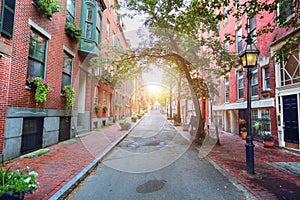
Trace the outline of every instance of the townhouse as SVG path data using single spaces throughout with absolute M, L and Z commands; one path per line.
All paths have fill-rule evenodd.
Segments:
M 265 12 L 262 19 L 257 15 L 248 17 L 244 15 L 239 19 L 230 16 L 220 23 L 220 35 L 230 34 L 235 36 L 235 44 L 226 43 L 225 48 L 230 52 L 240 53 L 245 43 L 242 37 L 250 34 L 260 52 L 257 67 L 251 70 L 252 74 L 252 78 L 249 82 L 250 86 L 250 92 L 252 103 L 252 125 L 259 121 L 263 124 L 260 130 L 253 129 L 254 138 L 260 140 L 261 133 L 270 132 L 275 138 L 277 145 L 295 149 L 299 149 L 299 96 L 299 43 L 295 42 L 281 53 L 283 47 L 291 37 L 298 37 L 295 41 L 299 41 L 299 29 L 295 28 L 284 29 L 276 27 L 274 31 L 260 36 L 256 37 L 257 31 L 262 29 L 268 21 L 275 24 L 274 20 L 278 15 L 282 14 L 280 5 L 278 5 L 278 11 L 271 13 Z M 240 67 L 231 70 L 227 75 L 220 78 L 219 96 L 214 98 L 213 107 L 214 118 L 220 128 L 228 132 L 235 134 L 239 134 L 241 126 L 245 126 L 237 123 L 237 119 L 240 118 L 247 120 L 247 94 L 248 82 L 245 69 Z M 293 14 L 293 9 L 292 5 L 284 10 L 288 11 L 284 16 L 287 21 Z M 238 9 L 238 4 L 234 4 L 232 0 L 229 6 Z M 248 23 L 248 28 L 245 27 Z M 227 7 L 224 12 L 229 8 Z
M 17 1 L 13 0 L 5 0 L 0 2 L 1 15 L 0 22 L 0 139 L 0 161 L 7 160 L 38 149 L 43 148 L 74 137 L 78 133 L 88 131 L 101 126 L 95 111 L 95 102 L 105 102 L 109 109 L 113 107 L 114 89 L 108 85 L 100 82 L 98 76 L 91 76 L 94 72 L 89 62 L 91 58 L 100 55 L 100 46 L 107 26 L 103 22 L 104 14 L 109 6 L 109 1 L 97 0 L 85 0 L 81 1 L 69 0 L 56 1 L 36 0 Z M 108 110 L 104 120 L 112 118 L 112 111 Z M 125 47 L 125 38 L 120 39 Z M 75 92 L 74 96 L 70 95 L 73 88 Z M 49 10 L 43 7 L 48 6 Z M 102 117 L 102 112 L 99 117 Z

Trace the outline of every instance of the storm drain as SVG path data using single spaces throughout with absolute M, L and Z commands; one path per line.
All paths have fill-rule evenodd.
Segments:
M 145 183 L 141 185 L 139 185 L 136 189 L 137 192 L 140 193 L 150 193 L 161 190 L 165 185 L 166 181 L 164 180 L 150 180 Z

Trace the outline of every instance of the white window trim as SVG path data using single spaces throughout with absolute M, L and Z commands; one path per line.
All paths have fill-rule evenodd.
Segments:
M 51 39 L 51 34 L 50 34 L 34 22 L 33 21 L 29 19 L 29 25 L 35 29 L 39 32 L 44 36 L 48 38 L 49 39 Z
M 265 74 L 265 70 L 267 69 L 269 69 L 269 86 L 270 86 L 270 73 L 270 69 L 268 67 L 269 66 L 263 67 L 262 68 L 262 84 L 263 88 L 262 86 L 263 91 L 270 91 L 270 88 L 271 87 L 267 88 L 266 89 L 265 77 L 266 79 Z

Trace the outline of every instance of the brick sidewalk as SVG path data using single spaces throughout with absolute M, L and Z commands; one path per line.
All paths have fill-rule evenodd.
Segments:
M 48 147 L 49 152 L 36 158 L 24 158 L 20 157 L 9 162 L 6 167 L 21 168 L 28 166 L 39 174 L 37 178 L 39 183 L 39 189 L 31 196 L 26 195 L 24 199 L 48 199 L 53 195 L 99 156 L 125 133 L 125 131 L 120 131 L 119 125 L 117 124 L 95 131 L 88 135 L 79 138 L 73 139 Z
M 220 136 L 221 146 L 216 145 L 208 155 L 208 157 L 243 186 L 256 197 L 259 199 L 265 199 L 269 200 L 276 199 L 284 199 L 293 200 L 300 199 L 300 175 L 294 175 L 271 165 L 272 162 L 300 162 L 300 157 L 299 155 L 283 149 L 275 148 L 265 148 L 262 143 L 254 142 L 255 146 L 254 148 L 255 168 L 256 175 L 249 175 L 246 171 L 246 163 L 245 140 L 242 140 L 240 136 L 227 133 L 221 133 Z

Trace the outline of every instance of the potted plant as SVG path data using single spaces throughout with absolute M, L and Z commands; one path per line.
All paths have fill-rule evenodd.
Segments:
M 273 147 L 274 145 L 274 137 L 271 133 L 267 132 L 267 133 L 262 134 L 262 136 L 264 147 Z
M 105 113 L 106 113 L 108 109 L 109 108 L 105 105 L 103 105 L 102 109 L 104 114 Z
M 241 133 L 242 139 L 244 139 L 245 140 L 247 136 L 247 129 L 244 127 L 241 128 Z
M 136 115 L 132 115 L 131 118 L 131 122 L 136 122 L 137 118 L 137 116 Z
M 74 96 L 75 92 L 74 88 L 70 85 L 65 86 L 62 90 L 62 95 L 66 100 L 66 109 L 68 110 L 70 107 L 71 109 L 74 103 Z
M 245 119 L 241 118 L 237 118 L 236 122 L 241 125 L 245 125 L 246 123 Z
M 98 112 L 100 110 L 100 106 L 97 102 L 95 105 L 94 103 L 94 108 L 95 112 Z
M 28 166 L 25 168 L 21 170 L 15 169 L 17 170 L 10 170 L 10 168 L 4 171 L 2 167 L 0 169 L 0 199 L 23 199 L 26 194 L 30 195 L 31 194 L 38 189 L 37 181 L 36 178 L 38 174 L 34 171 L 30 171 Z
M 48 91 L 52 91 L 56 88 L 53 86 L 48 82 L 40 77 L 33 77 L 29 76 L 26 81 L 26 85 L 30 87 L 31 89 L 35 91 L 35 101 L 38 103 L 46 102 L 47 100 L 47 93 Z
M 83 31 L 81 28 L 77 27 L 75 23 L 73 22 L 67 22 L 65 26 L 66 33 L 77 43 L 79 43 L 80 40 L 82 35 Z
M 62 6 L 61 6 L 57 4 L 61 1 L 57 0 L 34 0 L 35 4 L 37 8 L 38 13 L 42 15 L 44 17 L 48 17 L 48 18 L 52 17 L 52 15 L 56 12 L 60 12 L 64 10 Z
M 124 120 L 120 121 L 119 123 L 121 127 L 121 130 L 129 130 L 131 126 L 131 123 Z

